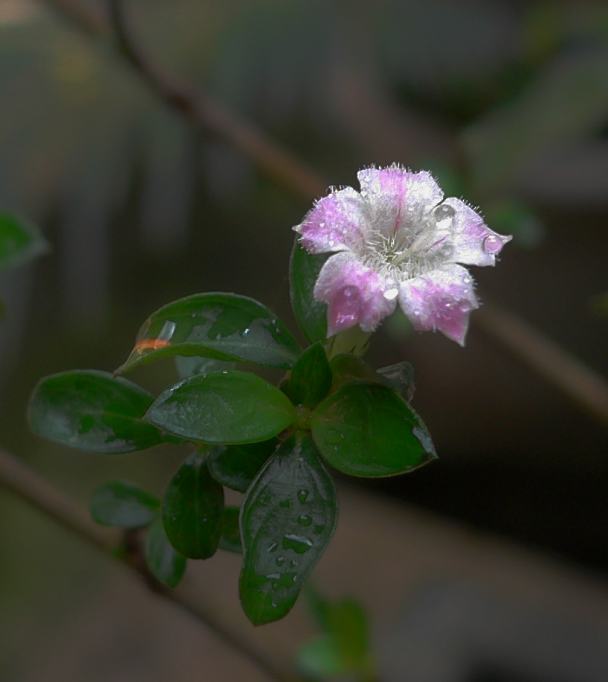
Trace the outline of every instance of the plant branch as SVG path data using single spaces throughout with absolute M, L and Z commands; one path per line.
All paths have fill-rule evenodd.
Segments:
M 321 195 L 327 187 L 325 180 L 258 128 L 203 93 L 196 93 L 164 72 L 145 55 L 130 31 L 125 15 L 123 0 L 108 0 L 110 12 L 110 24 L 100 15 L 76 0 L 42 0 L 91 34 L 106 35 L 111 27 L 116 36 L 121 54 L 157 96 L 192 124 L 227 141 L 283 186 L 308 199 Z M 511 351 L 515 356 L 564 393 L 580 407 L 603 423 L 608 423 L 608 408 L 605 397 L 608 393 L 608 383 L 591 369 L 585 366 L 576 358 L 557 346 L 553 341 L 511 313 L 502 312 L 487 305 L 482 312 L 477 312 L 473 317 L 473 323 L 479 323 L 494 341 Z M 570 371 L 575 366 L 579 371 Z
M 153 579 L 146 568 L 137 552 L 124 552 L 121 537 L 98 526 L 70 500 L 16 457 L 0 448 L 0 485 L 75 535 L 84 542 L 116 560 L 122 566 L 138 576 L 153 593 L 165 599 L 190 616 L 200 624 L 207 626 L 223 643 L 237 651 L 268 678 L 274 682 L 296 682 L 299 678 L 280 669 L 275 662 L 222 624 L 214 614 L 197 604 L 178 591 L 171 591 Z
M 602 377 L 578 359 L 566 352 L 555 343 L 542 335 L 522 319 L 494 305 L 486 305 L 476 313 L 477 326 L 486 334 L 499 339 L 504 346 L 563 392 L 601 422 L 608 426 L 608 386 Z

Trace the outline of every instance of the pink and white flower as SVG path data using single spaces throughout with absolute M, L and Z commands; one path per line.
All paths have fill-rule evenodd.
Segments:
M 413 172 L 396 165 L 385 168 L 367 168 L 358 173 L 361 192 L 349 187 L 333 190 L 325 197 L 319 200 L 294 230 L 299 233 L 302 246 L 312 254 L 335 252 L 323 266 L 314 289 L 314 298 L 328 304 L 328 332 L 330 336 L 355 325 L 366 331 L 373 331 L 381 320 L 393 312 L 398 302 L 416 330 L 438 330 L 459 344 L 464 345 L 470 313 L 479 306 L 471 276 L 463 265 L 494 266 L 498 254 L 511 237 L 498 234 L 486 226 L 482 217 L 465 202 L 456 198 L 446 198 L 431 174 L 425 171 Z

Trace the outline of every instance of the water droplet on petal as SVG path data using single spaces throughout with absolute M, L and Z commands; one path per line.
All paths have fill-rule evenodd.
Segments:
M 285 562 L 285 557 L 283 556 L 278 556 L 275 560 L 275 564 L 278 566 L 280 566 L 284 564 Z
M 307 514 L 303 514 L 298 517 L 298 524 L 302 526 L 310 526 L 312 523 L 312 517 Z
M 301 503 L 305 503 L 310 494 L 308 490 L 304 489 L 300 489 L 297 494 L 298 498 L 298 499 Z
M 447 204 L 441 204 L 435 208 L 433 212 L 433 216 L 437 227 L 441 229 L 447 229 L 451 227 L 455 213 L 455 211 L 453 207 Z
M 392 288 L 385 290 L 383 295 L 386 300 L 391 301 L 397 298 L 397 297 L 399 293 L 399 289 L 397 288 Z
M 292 534 L 288 534 L 283 537 L 282 545 L 284 549 L 290 549 L 298 554 L 302 554 L 308 551 L 313 546 L 313 542 L 308 537 Z
M 484 238 L 482 245 L 483 250 L 490 255 L 494 255 L 498 253 L 502 249 L 503 243 L 502 239 L 496 235 L 490 234 Z

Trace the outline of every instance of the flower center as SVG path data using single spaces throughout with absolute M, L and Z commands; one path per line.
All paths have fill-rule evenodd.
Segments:
M 358 254 L 364 264 L 378 272 L 383 278 L 397 286 L 402 281 L 414 278 L 431 271 L 447 260 L 452 252 L 450 236 L 455 210 L 447 204 L 441 204 L 421 216 L 417 220 L 401 224 L 396 231 L 381 229 L 369 229 L 365 241 L 361 246 Z M 386 293 L 392 295 L 396 288 L 390 288 Z

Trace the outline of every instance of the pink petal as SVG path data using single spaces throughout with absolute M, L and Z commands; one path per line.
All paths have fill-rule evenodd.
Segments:
M 314 289 L 314 298 L 328 304 L 328 336 L 332 336 L 341 331 L 358 324 L 364 331 L 373 331 L 382 319 L 394 311 L 396 304 L 395 300 L 387 300 L 384 295 L 385 284 L 382 278 L 376 272 L 360 263 L 352 254 L 344 252 L 331 256 L 321 270 Z
M 447 198 L 441 206 L 449 206 L 455 211 L 451 221 L 450 231 L 453 250 L 449 258 L 450 262 L 481 266 L 495 266 L 496 258 L 505 244 L 510 241 L 513 237 L 501 235 L 491 230 L 485 223 L 482 217 L 464 202 L 455 198 Z
M 301 235 L 300 240 L 303 247 L 311 253 L 319 253 L 344 250 L 350 248 L 360 242 L 362 238 L 362 226 L 365 220 L 363 213 L 363 202 L 360 194 L 350 187 L 340 190 L 336 190 L 318 201 L 305 217 L 302 223 L 293 229 Z
M 425 275 L 403 282 L 400 289 L 399 303 L 417 331 L 437 330 L 458 343 L 464 345 L 469 319 L 470 312 L 479 306 L 473 287 L 473 281 L 466 269 L 456 264 L 448 264 Z
M 393 165 L 386 168 L 370 168 L 359 171 L 357 175 L 361 188 L 361 192 L 370 209 L 370 221 L 376 228 L 386 232 L 395 232 L 405 225 L 414 223 L 429 207 L 437 204 L 443 199 L 443 193 L 429 172 L 411 172 L 397 165 Z

